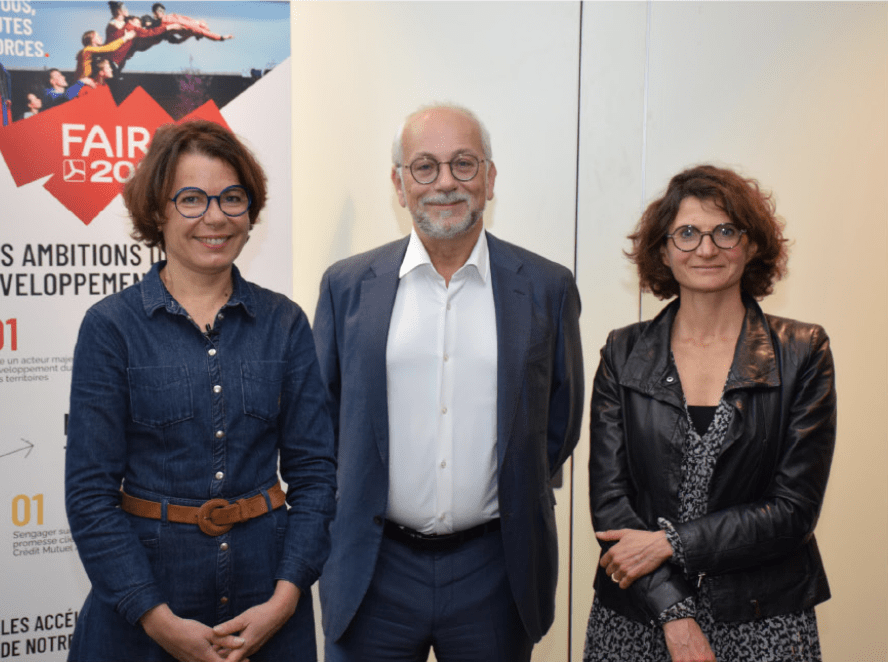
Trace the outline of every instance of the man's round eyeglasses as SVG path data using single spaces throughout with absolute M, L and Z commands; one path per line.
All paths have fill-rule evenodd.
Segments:
M 704 232 L 692 225 L 683 226 L 678 228 L 672 233 L 664 236 L 671 238 L 676 248 L 683 252 L 692 252 L 700 246 L 704 236 L 710 236 L 715 246 L 722 249 L 731 249 L 738 245 L 742 237 L 748 231 L 738 228 L 734 223 L 725 223 L 716 226 L 713 230 Z
M 433 183 L 438 177 L 441 165 L 448 165 L 454 179 L 464 182 L 472 180 L 477 175 L 480 165 L 485 159 L 480 160 L 471 155 L 460 155 L 448 162 L 439 162 L 429 157 L 419 157 L 409 165 L 410 172 L 417 183 L 425 185 Z M 398 167 L 403 167 L 403 164 L 398 164 Z
M 251 205 L 251 197 L 245 188 L 237 184 L 226 188 L 217 195 L 211 196 L 201 189 L 196 187 L 185 187 L 177 191 L 171 199 L 179 213 L 186 218 L 198 218 L 204 215 L 208 209 L 211 201 L 215 198 L 220 209 L 227 217 L 238 217 L 247 212 Z

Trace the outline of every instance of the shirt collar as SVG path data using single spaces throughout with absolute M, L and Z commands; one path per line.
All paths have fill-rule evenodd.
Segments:
M 405 254 L 399 272 L 399 279 L 418 267 L 428 265 L 434 269 L 426 249 L 414 228 L 411 232 Z M 490 268 L 489 253 L 486 230 L 482 229 L 470 255 L 463 266 L 456 272 L 458 273 L 469 266 L 473 266 L 483 283 L 487 284 L 490 274 Z
M 172 314 L 184 313 L 184 309 L 174 300 L 164 286 L 159 275 L 160 270 L 166 265 L 166 260 L 161 260 L 153 265 L 141 282 L 143 306 L 147 316 L 152 316 L 158 309 L 163 308 Z M 251 317 L 255 317 L 255 302 L 250 283 L 243 279 L 236 266 L 232 265 L 232 276 L 233 288 L 231 296 L 224 307 L 242 306 L 247 314 Z

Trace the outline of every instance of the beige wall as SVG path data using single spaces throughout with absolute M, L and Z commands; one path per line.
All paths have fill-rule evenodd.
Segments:
M 839 393 L 839 437 L 831 481 L 817 533 L 835 597 L 817 610 L 826 661 L 888 660 L 887 625 L 888 436 L 878 413 L 888 389 L 888 137 L 888 3 L 585 3 L 324 3 L 292 4 L 293 44 L 294 297 L 312 314 L 322 269 L 335 260 L 401 236 L 409 230 L 409 216 L 397 205 L 389 179 L 391 135 L 405 113 L 431 100 L 452 100 L 474 108 L 490 128 L 498 171 L 496 198 L 484 218 L 491 231 L 574 268 L 574 250 L 583 305 L 582 329 L 589 385 L 607 330 L 639 318 L 639 298 L 634 271 L 619 252 L 644 203 L 661 191 L 672 174 L 687 165 L 709 160 L 741 169 L 773 191 L 793 243 L 789 277 L 763 305 L 768 312 L 823 323 L 832 338 Z M 597 547 L 592 538 L 586 494 L 587 439 L 583 437 L 558 501 L 562 565 L 556 625 L 535 651 L 534 660 L 580 660 Z M 641 316 L 650 317 L 662 304 L 645 296 Z

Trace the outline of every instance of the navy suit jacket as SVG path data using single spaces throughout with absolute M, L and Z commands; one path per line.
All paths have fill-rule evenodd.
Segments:
M 507 571 L 514 600 L 529 636 L 537 642 L 553 623 L 557 574 L 557 543 L 551 478 L 578 442 L 583 406 L 583 371 L 579 327 L 580 301 L 574 278 L 567 268 L 487 234 L 488 239 L 498 347 L 497 405 L 498 496 Z M 389 436 L 386 378 L 386 347 L 390 322 L 408 237 L 334 264 L 323 276 L 314 325 L 314 334 L 335 435 L 338 461 L 337 513 L 331 528 L 332 550 L 319 582 L 325 637 L 338 640 L 356 613 L 374 573 L 387 509 Z

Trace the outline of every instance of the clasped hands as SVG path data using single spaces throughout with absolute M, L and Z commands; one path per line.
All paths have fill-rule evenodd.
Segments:
M 650 531 L 631 529 L 618 529 L 596 533 L 596 538 L 603 542 L 617 542 L 600 558 L 600 565 L 612 580 L 618 583 L 621 589 L 627 589 L 638 579 L 654 571 L 673 555 L 673 550 L 663 531 Z
M 295 611 L 301 592 L 293 583 L 279 580 L 273 595 L 267 602 L 254 606 L 235 617 L 212 628 L 195 620 L 181 618 L 175 615 L 165 603 L 147 611 L 141 620 L 145 632 L 170 654 L 181 662 L 249 662 L 248 656 L 260 649 L 286 622 Z
M 612 580 L 618 583 L 621 589 L 627 589 L 638 579 L 654 571 L 673 555 L 673 550 L 663 531 L 652 531 L 629 529 L 618 529 L 596 533 L 596 538 L 601 542 L 616 542 L 600 559 L 600 565 Z M 667 622 L 663 627 L 667 647 L 673 662 L 714 662 L 716 658 L 705 636 L 694 619 L 686 618 Z

